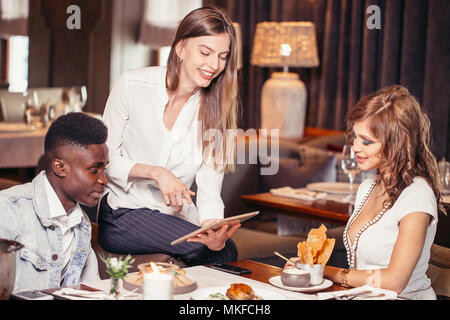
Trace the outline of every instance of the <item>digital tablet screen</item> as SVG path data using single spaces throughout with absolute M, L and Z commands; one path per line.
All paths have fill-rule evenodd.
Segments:
M 259 214 L 259 211 L 256 211 L 248 213 L 234 216 L 223 219 L 220 220 L 208 226 L 203 227 L 196 230 L 195 231 L 177 239 L 172 242 L 171 241 L 171 245 L 175 245 L 185 241 L 188 239 L 193 237 L 200 233 L 202 233 L 209 229 L 215 230 L 223 226 L 223 225 L 230 224 L 242 223 L 242 222 L 251 218 Z

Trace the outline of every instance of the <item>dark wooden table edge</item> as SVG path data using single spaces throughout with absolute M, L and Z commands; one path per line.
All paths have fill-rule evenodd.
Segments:
M 270 193 L 260 193 L 262 194 L 241 195 L 241 199 L 247 204 L 260 210 L 274 209 L 279 210 L 279 214 L 295 217 L 315 220 L 319 219 L 331 223 L 345 225 L 349 219 L 349 215 L 347 214 L 329 211 L 316 208 L 311 208 L 302 204 L 301 200 L 297 200 L 296 203 L 288 203 L 287 200 L 283 198 L 279 200 L 287 202 L 273 202 L 269 200 L 266 200 L 259 198 L 265 195 L 273 197 Z

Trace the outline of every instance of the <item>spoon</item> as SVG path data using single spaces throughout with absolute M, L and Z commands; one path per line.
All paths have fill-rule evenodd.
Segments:
M 275 251 L 274 250 L 275 255 L 276 255 L 285 260 L 293 264 L 294 264 L 297 269 L 303 270 L 302 264 L 300 262 L 296 262 L 292 261 L 289 259 L 285 257 L 279 253 Z

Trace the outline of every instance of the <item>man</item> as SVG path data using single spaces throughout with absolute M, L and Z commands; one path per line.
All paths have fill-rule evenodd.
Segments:
M 46 168 L 35 177 L 32 182 L 7 189 L 0 192 L 0 237 L 20 242 L 25 246 L 17 253 L 16 266 L 16 277 L 14 291 L 26 289 L 44 289 L 76 284 L 85 281 L 99 279 L 97 259 L 90 245 L 91 235 L 91 223 L 79 204 L 95 206 L 102 195 L 107 181 L 104 175 L 104 169 L 108 161 L 108 150 L 105 144 L 107 136 L 107 129 L 101 121 L 81 113 L 71 113 L 57 119 L 50 127 L 45 138 L 45 156 L 48 162 Z

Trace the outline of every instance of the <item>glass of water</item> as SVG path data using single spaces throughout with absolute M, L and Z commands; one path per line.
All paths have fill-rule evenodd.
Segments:
M 358 164 L 356 155 L 349 144 L 346 144 L 343 149 L 342 153 L 343 157 L 341 161 L 341 166 L 345 174 L 349 177 L 350 185 L 350 194 L 352 197 L 354 189 L 353 188 L 354 181 L 356 176 L 360 171 Z
M 439 166 L 440 186 L 440 192 L 445 196 L 450 195 L 450 163 L 446 161 L 442 161 L 442 164 L 440 161 Z

